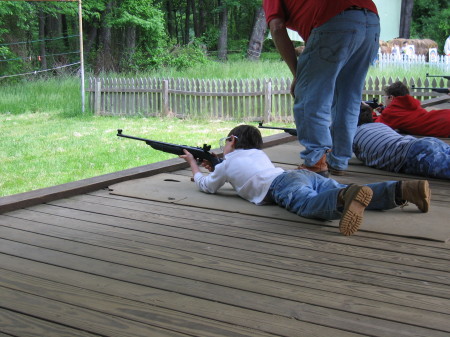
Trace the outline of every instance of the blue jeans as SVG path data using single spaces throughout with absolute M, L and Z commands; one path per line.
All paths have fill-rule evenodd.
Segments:
M 446 179 L 450 179 L 450 145 L 447 144 L 439 139 L 431 137 L 424 138 L 421 138 L 413 144 L 407 153 L 405 163 L 402 168 L 401 171 L 405 173 L 419 175 L 436 178 Z
M 289 211 L 306 218 L 315 218 L 327 220 L 338 219 L 342 216 L 342 208 L 337 206 L 338 196 L 340 190 L 348 186 L 340 183 L 332 179 L 327 178 L 307 170 L 296 170 L 286 171 L 281 174 L 273 181 L 269 190 L 269 194 L 275 203 L 285 208 Z M 377 183 L 367 184 L 373 191 L 373 196 L 371 201 L 366 209 L 383 210 L 394 208 L 398 206 L 395 201 L 395 192 L 397 181 L 389 181 Z
M 380 28 L 378 16 L 370 11 L 354 10 L 348 10 L 337 15 L 322 25 L 312 30 L 303 53 L 299 56 L 297 69 L 295 89 L 294 114 L 299 142 L 306 148 L 300 155 L 306 166 L 313 166 L 331 148 L 327 161 L 334 168 L 343 170 L 347 168 L 348 162 L 352 155 L 352 143 L 356 130 L 364 82 L 369 66 L 376 56 L 379 46 L 379 36 Z

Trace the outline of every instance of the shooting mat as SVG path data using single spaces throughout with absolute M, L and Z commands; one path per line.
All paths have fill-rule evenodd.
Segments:
M 199 191 L 189 176 L 165 173 L 145 178 L 128 181 L 116 184 L 110 186 L 111 194 L 196 207 L 246 214 L 284 220 L 298 221 L 326 226 L 338 227 L 339 220 L 329 221 L 322 221 L 302 218 L 276 205 L 257 206 L 239 197 L 229 184 L 225 185 L 216 195 L 207 194 Z M 414 204 L 402 209 L 398 208 L 382 212 L 376 211 L 366 211 L 363 225 L 360 230 L 409 237 L 416 237 L 444 242 L 450 239 L 450 227 L 446 218 L 442 215 L 448 214 L 448 210 L 444 207 L 432 205 L 428 214 L 420 213 Z

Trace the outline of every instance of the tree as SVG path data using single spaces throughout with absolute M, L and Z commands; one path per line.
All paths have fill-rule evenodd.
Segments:
M 219 1 L 220 6 L 221 4 L 220 15 L 220 32 L 218 44 L 218 59 L 223 61 L 227 60 L 227 53 L 228 31 L 228 9 L 226 3 Z
M 248 59 L 253 60 L 258 60 L 260 56 L 263 45 L 265 33 L 266 33 L 267 27 L 264 10 L 263 7 L 259 7 L 256 11 L 255 20 L 251 37 L 250 38 L 248 49 L 247 51 Z
M 410 30 L 412 15 L 414 3 L 414 0 L 402 0 L 401 11 L 400 26 L 399 37 L 409 39 L 410 37 Z
M 415 0 L 412 16 L 411 32 L 412 38 L 428 38 L 437 42 L 440 50 L 442 52 L 445 41 L 450 34 L 450 3 L 446 0 Z

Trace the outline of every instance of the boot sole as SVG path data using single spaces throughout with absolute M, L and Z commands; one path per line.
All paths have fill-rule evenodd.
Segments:
M 364 210 L 369 204 L 371 200 L 373 195 L 373 191 L 367 186 L 351 186 L 347 192 L 344 200 L 344 210 L 339 225 L 339 229 L 342 234 L 348 236 L 354 234 L 358 230 L 362 223 L 363 219 Z

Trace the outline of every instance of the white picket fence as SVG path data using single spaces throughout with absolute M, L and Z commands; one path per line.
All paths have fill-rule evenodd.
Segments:
M 137 79 L 119 78 L 95 78 L 91 77 L 87 90 L 90 94 L 88 99 L 91 111 L 99 115 L 145 116 L 170 116 L 230 120 L 257 121 L 276 121 L 289 122 L 293 121 L 292 110 L 293 99 L 290 93 L 291 79 L 220 80 L 168 78 L 141 78 Z M 362 100 L 370 100 L 375 97 L 381 102 L 384 93 L 382 89 L 400 78 L 369 78 L 365 84 Z M 449 81 L 434 78 L 429 80 L 421 81 L 408 80 L 404 78 L 402 81 L 410 87 L 449 87 Z M 421 98 L 429 98 L 441 95 L 433 91 L 412 91 L 413 96 Z
M 436 68 L 441 70 L 442 72 L 447 73 L 450 69 L 450 56 L 442 55 L 437 55 L 435 59 L 432 59 L 427 61 L 427 57 L 424 55 L 411 55 L 413 56 L 388 54 L 384 53 L 383 54 L 379 53 L 377 60 L 374 62 L 381 68 L 392 65 L 401 66 L 405 68 L 421 64 L 425 64 Z

